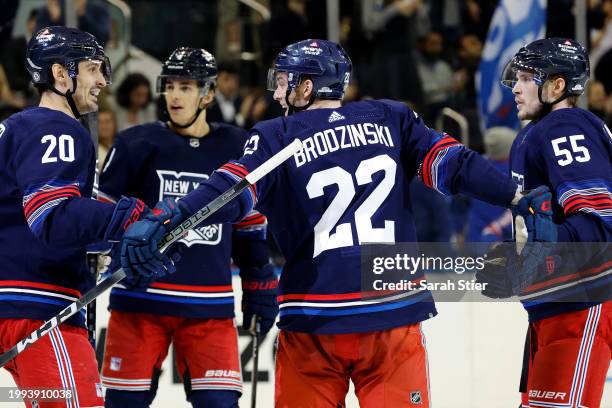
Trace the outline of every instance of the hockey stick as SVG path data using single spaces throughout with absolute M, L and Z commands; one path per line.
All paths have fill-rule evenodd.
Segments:
M 295 140 L 258 167 L 244 178 L 187 219 L 164 237 L 158 244 L 158 248 L 163 252 L 173 243 L 183 237 L 184 233 L 198 225 L 222 207 L 239 195 L 247 188 L 255 183 L 271 171 L 277 167 L 302 148 L 302 144 L 299 138 Z M 57 327 L 118 282 L 127 276 L 121 268 L 87 292 L 79 299 L 65 308 L 49 320 L 44 323 L 41 327 L 19 342 L 9 350 L 0 356 L 0 368 L 4 366 L 11 360 L 53 329 Z
M 252 381 L 251 402 L 251 408 L 256 408 L 257 389 L 258 379 L 258 369 L 259 347 L 260 341 L 261 323 L 261 319 L 257 315 L 253 315 L 251 326 L 249 330 L 252 336 L 253 340 L 253 352 L 252 350 L 253 365 L 251 381 Z
M 92 196 L 93 199 L 98 199 L 99 183 L 99 173 L 98 162 L 99 158 L 98 153 L 99 144 L 98 123 L 98 111 L 86 114 L 84 121 L 90 133 L 95 150 L 95 162 L 94 185 Z M 87 305 L 86 314 L 86 323 L 89 341 L 94 349 L 95 351 L 96 345 L 96 302 L 95 299 Z M 89 253 L 85 256 L 87 257 L 87 262 L 90 273 L 94 278 L 94 284 L 97 284 L 99 275 L 98 272 L 98 254 L 94 253 Z

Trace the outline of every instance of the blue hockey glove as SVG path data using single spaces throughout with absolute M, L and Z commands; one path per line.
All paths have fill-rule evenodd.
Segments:
M 140 275 L 157 279 L 169 273 L 173 273 L 176 269 L 173 262 L 177 258 L 176 248 L 170 248 L 167 254 L 162 254 L 158 249 L 158 242 L 169 232 L 181 223 L 185 217 L 174 199 L 167 198 L 157 204 L 155 208 L 144 219 L 131 225 L 125 233 L 121 242 L 121 265 L 127 275 L 131 279 Z
M 517 205 L 513 210 L 515 216 L 523 216 L 528 234 L 528 242 L 557 242 L 557 228 L 552 219 L 553 214 L 551 201 L 552 195 L 547 186 L 541 186 L 533 190 L 524 193 L 524 196 L 519 200 Z
M 98 269 L 102 277 L 106 278 L 114 273 L 121 267 L 120 244 L 118 243 L 113 243 L 110 251 L 104 254 L 100 254 L 98 258 Z M 136 276 L 130 275 L 121 280 L 120 284 L 129 290 L 138 291 L 146 291 L 150 284 L 161 276 L 152 275 L 148 276 L 140 274 Z M 177 244 L 171 248 L 176 247 L 176 251 L 171 256 L 172 261 L 176 262 L 180 259 L 180 255 L 184 246 L 181 244 Z
M 496 298 L 504 298 L 523 293 L 526 289 L 534 283 L 542 280 L 560 268 L 561 258 L 555 251 L 555 244 L 557 240 L 557 228 L 552 218 L 551 194 L 547 187 L 541 186 L 524 194 L 513 211 L 518 220 L 520 216 L 524 221 L 527 233 L 527 238 L 519 254 L 513 245 L 503 244 L 497 247 L 488 254 L 484 269 L 477 273 L 477 280 L 481 283 L 487 283 L 487 288 L 482 292 L 485 296 Z M 520 235 L 520 230 L 515 233 Z
M 104 235 L 104 241 L 109 241 L 116 242 L 120 241 L 121 237 L 131 224 L 141 219 L 151 211 L 141 200 L 130 197 L 123 197 L 115 204 L 115 209 Z
M 553 214 L 551 201 L 552 195 L 547 186 L 541 186 L 533 190 L 523 193 L 525 194 L 519 201 L 514 211 L 517 217 L 523 218 L 527 232 L 527 244 L 520 251 L 520 269 L 510 276 L 514 291 L 517 295 L 522 292 L 533 283 L 541 280 L 552 273 L 560 267 L 560 257 L 555 254 L 555 244 L 557 240 L 557 227 L 552 218 Z
M 257 280 L 243 280 L 242 285 L 243 294 L 242 299 L 243 323 L 243 329 L 250 330 L 254 315 L 259 320 L 260 326 L 260 335 L 265 335 L 272 327 L 278 314 L 277 292 L 278 280 L 274 272 L 274 268 L 272 264 L 267 264 L 262 267 L 263 276 Z

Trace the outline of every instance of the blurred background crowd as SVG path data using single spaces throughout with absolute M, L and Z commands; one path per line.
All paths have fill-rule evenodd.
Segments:
M 116 133 L 132 126 L 156 120 L 158 108 L 155 81 L 164 60 L 178 46 L 203 47 L 216 56 L 219 67 L 215 103 L 207 112 L 207 120 L 225 122 L 248 128 L 257 122 L 283 114 L 265 87 L 265 77 L 275 55 L 287 44 L 307 38 L 326 38 L 339 40 L 348 51 L 354 64 L 354 74 L 346 97 L 347 101 L 369 98 L 388 98 L 404 101 L 420 114 L 430 126 L 446 131 L 473 149 L 485 154 L 502 170 L 507 170 L 508 152 L 517 130 L 496 126 L 485 130 L 479 117 L 477 75 L 494 13 L 503 1 L 491 0 L 72 0 L 0 0 L 0 120 L 38 101 L 24 66 L 26 43 L 36 31 L 50 25 L 62 25 L 75 20 L 78 27 L 94 34 L 105 47 L 113 65 L 113 82 L 101 99 L 99 117 L 99 151 L 102 158 L 111 146 Z M 447 198 L 415 181 L 412 186 L 412 197 L 419 242 L 446 242 L 455 247 L 463 241 L 494 242 L 510 235 L 511 216 L 507 211 L 461 197 Z M 585 8 L 586 42 L 591 61 L 591 77 L 582 105 L 612 125 L 612 0 L 538 0 L 546 6 L 546 36 L 577 37 L 577 7 Z

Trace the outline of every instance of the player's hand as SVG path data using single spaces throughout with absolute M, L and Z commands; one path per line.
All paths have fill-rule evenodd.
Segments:
M 155 208 L 142 220 L 131 225 L 122 238 L 120 255 L 122 267 L 130 279 L 140 276 L 158 278 L 176 270 L 174 264 L 176 252 L 171 250 L 167 255 L 160 252 L 158 248 L 159 241 L 169 232 L 181 223 L 185 217 L 174 199 L 167 198 L 157 204 Z
M 552 219 L 553 212 L 552 209 L 552 195 L 547 186 L 541 186 L 536 189 L 524 192 L 514 209 L 515 216 L 521 216 L 524 220 L 528 235 L 527 242 L 557 242 L 557 229 Z
M 262 267 L 263 275 L 260 280 L 243 280 L 242 285 L 243 294 L 242 299 L 243 323 L 243 328 L 247 330 L 251 328 L 252 322 L 254 315 L 259 320 L 260 326 L 260 335 L 265 335 L 272 327 L 278 314 L 277 291 L 278 281 L 274 272 L 273 265 L 268 264 Z
M 139 220 L 149 213 L 150 209 L 139 199 L 130 197 L 123 197 L 115 204 L 115 209 L 104 235 L 104 241 L 118 242 L 131 224 Z

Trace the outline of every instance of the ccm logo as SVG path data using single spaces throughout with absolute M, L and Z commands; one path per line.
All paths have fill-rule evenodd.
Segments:
M 278 280 L 269 280 L 271 281 L 263 282 L 259 282 L 255 281 L 249 282 L 243 282 L 243 286 L 242 284 L 243 289 L 252 290 L 266 290 L 275 289 L 278 285 Z
M 564 400 L 566 396 L 566 393 L 560 392 L 547 391 L 537 390 L 530 390 L 529 393 L 529 397 L 531 398 L 550 399 L 555 400 L 557 399 Z
M 541 207 L 542 208 L 540 208 L 542 212 L 546 212 L 551 210 L 551 201 L 549 200 L 542 202 Z

